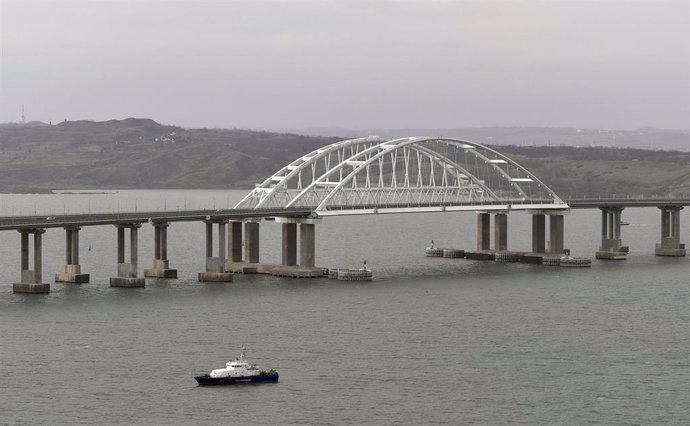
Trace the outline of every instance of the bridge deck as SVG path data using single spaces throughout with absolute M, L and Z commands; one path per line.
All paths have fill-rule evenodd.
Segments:
M 76 226 L 110 225 L 152 222 L 178 222 L 212 220 L 238 220 L 250 218 L 259 218 L 275 216 L 294 217 L 309 217 L 313 210 L 304 208 L 289 208 L 287 209 L 262 209 L 258 210 L 248 209 L 228 209 L 206 210 L 172 211 L 136 212 L 91 214 L 81 214 L 46 216 L 18 216 L 0 217 L 0 230 L 13 230 L 31 228 L 50 228 Z
M 228 209 L 206 210 L 135 212 L 42 216 L 12 216 L 0 217 L 0 230 L 14 230 L 32 228 L 54 228 L 76 226 L 114 225 L 123 224 L 155 222 L 168 222 L 236 220 L 277 216 L 301 218 L 312 216 L 314 212 L 311 208 L 265 208 L 261 209 Z M 602 207 L 677 207 L 690 206 L 690 198 L 658 198 L 636 199 L 624 198 L 626 199 L 573 199 L 566 202 L 572 209 L 594 209 Z M 460 203 L 448 204 L 466 211 L 474 207 L 478 210 L 499 206 L 514 210 L 521 210 L 535 206 L 503 205 L 497 202 L 481 206 Z M 384 205 L 380 206 L 364 206 L 362 213 L 372 213 L 365 208 L 374 209 L 399 208 L 401 213 L 405 211 L 414 212 L 425 206 L 417 206 Z M 329 214 L 338 215 L 338 209 L 334 208 Z M 443 206 L 438 205 L 436 211 L 444 211 Z M 448 211 L 454 210 L 449 206 Z
M 563 200 L 569 205 L 571 209 L 587 209 L 605 207 L 677 207 L 690 206 L 690 198 L 616 198 L 612 199 L 577 199 Z

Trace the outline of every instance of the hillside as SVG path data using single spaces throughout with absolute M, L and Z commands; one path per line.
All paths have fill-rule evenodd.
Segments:
M 47 191 L 52 189 L 139 188 L 223 188 L 248 189 L 297 157 L 315 149 L 342 139 L 235 129 L 190 129 L 161 125 L 151 119 L 131 119 L 100 122 L 84 121 L 65 122 L 55 125 L 37 123 L 0 126 L 0 191 L 9 192 Z M 529 136 L 521 133 L 520 140 L 497 148 L 529 169 L 562 196 L 636 195 L 690 195 L 690 152 L 659 151 L 602 147 L 561 147 L 558 140 L 552 141 L 552 146 L 522 146 Z M 466 139 L 486 144 L 487 140 Z

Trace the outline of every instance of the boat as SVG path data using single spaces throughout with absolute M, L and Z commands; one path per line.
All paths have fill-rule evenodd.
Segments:
M 240 355 L 235 360 L 227 361 L 225 368 L 213 369 L 210 373 L 196 376 L 194 378 L 200 386 L 217 385 L 223 385 L 247 383 L 278 382 L 279 376 L 277 372 L 273 369 L 267 371 L 261 370 L 254 364 L 248 363 L 245 358 L 245 349 L 243 346 Z

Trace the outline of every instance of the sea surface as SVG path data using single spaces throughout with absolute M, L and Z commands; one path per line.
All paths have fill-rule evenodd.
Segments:
M 328 218 L 317 226 L 317 265 L 327 267 L 360 267 L 364 260 L 376 274 L 373 282 L 343 282 L 325 279 L 291 279 L 257 275 L 236 275 L 233 283 L 199 283 L 196 275 L 204 266 L 204 226 L 200 223 L 173 223 L 168 230 L 168 258 L 180 277 L 173 280 L 148 279 L 144 289 L 109 288 L 108 278 L 116 273 L 116 229 L 112 226 L 84 227 L 80 236 L 82 270 L 92 275 L 90 284 L 55 284 L 51 277 L 64 268 L 64 231 L 50 228 L 43 237 L 43 277 L 52 286 L 50 295 L 13 294 L 12 283 L 19 280 L 19 234 L 13 230 L 0 233 L 0 424 L 101 425 L 340 424 L 613 425 L 686 425 L 690 423 L 690 258 L 656 258 L 653 248 L 660 235 L 660 212 L 654 208 L 625 209 L 622 242 L 631 248 L 625 261 L 595 261 L 586 269 L 424 257 L 424 249 L 433 238 L 436 246 L 473 249 L 476 236 L 475 213 L 400 214 Z M 0 194 L 0 216 L 7 215 L 232 207 L 245 193 L 241 191 L 127 191 L 96 193 Z M 221 367 L 246 345 L 248 360 L 281 373 L 277 384 L 198 387 L 191 376 Z M 600 242 L 600 211 L 580 209 L 565 216 L 565 244 L 575 256 L 593 257 Z M 509 215 L 509 249 L 527 251 L 530 247 L 530 215 L 515 211 Z M 280 227 L 274 222 L 261 223 L 261 261 L 280 263 Z M 139 272 L 153 263 L 153 227 L 144 224 L 139 233 Z M 682 241 L 690 246 L 689 209 L 682 210 Z

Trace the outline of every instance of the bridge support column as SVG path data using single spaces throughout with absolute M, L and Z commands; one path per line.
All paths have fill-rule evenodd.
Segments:
M 286 266 L 293 266 L 297 265 L 297 223 L 282 223 L 282 264 Z
M 545 238 L 546 234 L 545 229 L 545 214 L 541 213 L 532 213 L 532 253 L 546 253 Z
M 661 242 L 656 244 L 655 249 L 655 255 L 660 256 L 673 256 L 680 257 L 686 255 L 685 244 L 680 243 L 680 211 L 684 208 L 681 206 L 665 206 L 659 208 L 661 211 Z
M 110 277 L 110 287 L 145 287 L 145 278 L 138 278 L 138 230 L 142 225 L 138 223 L 122 224 L 115 225 L 117 229 L 117 255 L 118 259 L 117 272 L 117 277 Z M 125 263 L 125 229 L 129 229 L 130 235 L 130 263 Z
M 246 222 L 244 232 L 245 230 L 245 261 L 248 263 L 259 263 L 260 246 L 259 241 L 259 222 Z
M 205 221 L 206 237 L 206 271 L 198 273 L 198 280 L 204 282 L 232 282 L 232 274 L 225 271 L 226 253 L 226 227 L 227 221 L 222 220 L 216 221 Z M 213 257 L 213 224 L 216 223 L 218 228 L 218 257 Z
M 314 268 L 315 264 L 315 225 L 312 223 L 302 223 L 300 226 L 300 267 Z
M 55 275 L 55 282 L 78 283 L 88 283 L 90 279 L 90 275 L 81 273 L 79 261 L 79 235 L 80 227 L 65 227 L 66 239 L 66 262 L 64 272 Z
M 549 214 L 550 221 L 549 236 L 550 245 L 549 252 L 551 254 L 563 254 L 564 248 L 564 216 L 561 214 Z
M 327 269 L 315 267 L 315 224 L 320 223 L 322 219 L 316 218 L 282 217 L 275 217 L 276 223 L 280 223 L 282 227 L 282 263 L 279 265 L 263 265 L 262 269 L 268 273 L 279 276 L 304 278 L 319 277 L 326 275 Z M 299 240 L 297 228 L 299 224 Z
M 477 249 L 478 251 L 490 249 L 490 217 L 489 213 L 485 212 L 477 212 Z
M 237 263 L 242 262 L 242 247 L 243 243 L 242 239 L 243 235 L 242 228 L 242 222 L 236 221 L 230 221 L 228 229 L 228 250 L 231 263 Z
M 622 260 L 625 259 L 629 251 L 629 248 L 621 245 L 621 219 L 622 207 L 600 207 L 602 214 L 602 241 L 601 246 L 595 255 L 597 259 Z
M 496 251 L 507 251 L 508 229 L 507 213 L 501 212 L 495 214 L 494 219 L 494 226 L 495 224 L 494 233 L 494 246 Z
M 37 294 L 50 292 L 50 286 L 46 283 L 41 283 L 42 279 L 42 235 L 46 229 L 36 228 L 33 229 L 23 229 L 19 230 L 21 237 L 21 246 L 20 250 L 21 256 L 21 276 L 20 283 L 13 283 L 13 292 L 18 293 L 30 293 Z M 34 266 L 33 270 L 29 269 L 29 234 L 33 234 L 34 246 Z
M 177 278 L 177 269 L 169 269 L 169 261 L 167 258 L 167 230 L 170 224 L 166 222 L 153 222 L 154 232 L 154 259 L 152 268 L 146 269 L 144 271 L 144 277 L 163 278 Z

